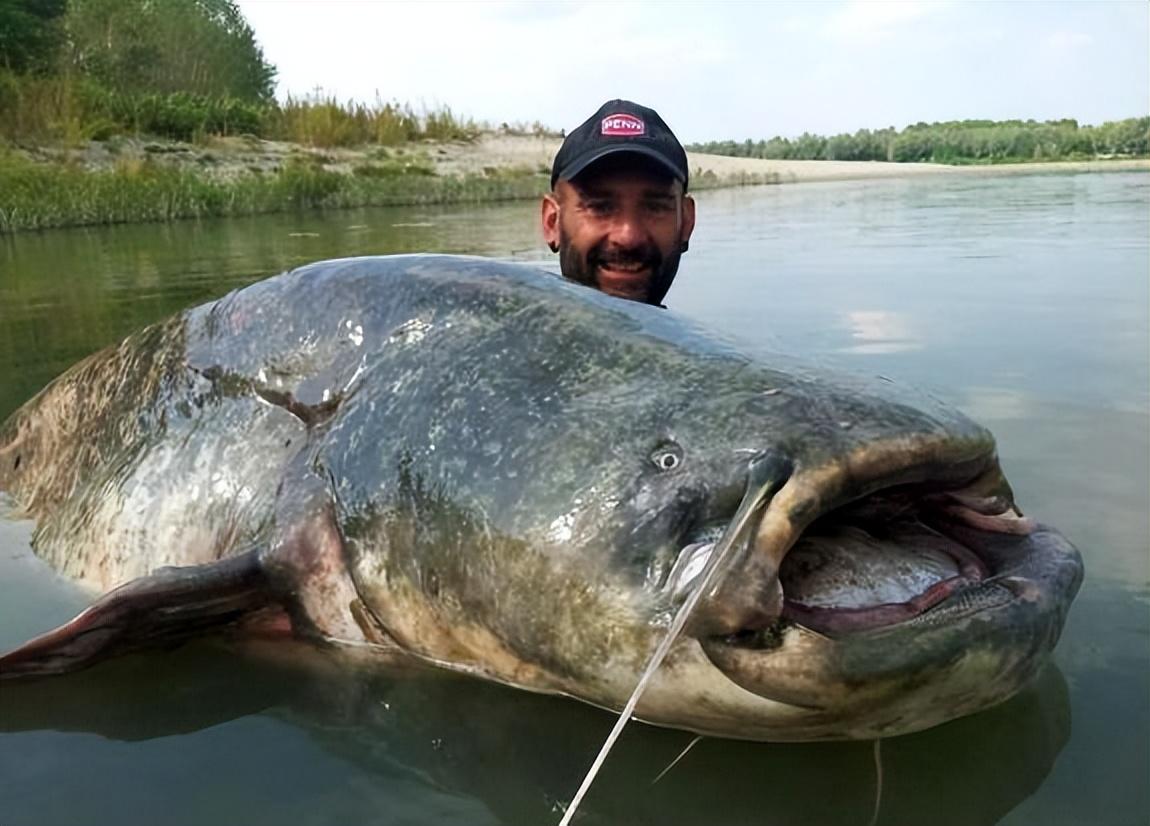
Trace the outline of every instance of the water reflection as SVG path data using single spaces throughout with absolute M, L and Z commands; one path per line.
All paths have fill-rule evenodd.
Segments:
M 910 319 L 904 313 L 882 310 L 852 310 L 844 314 L 845 325 L 856 343 L 844 350 L 859 354 L 885 354 L 903 352 L 920 349 L 922 345 L 912 330 Z
M 1016 388 L 980 386 L 972 386 L 964 389 L 964 394 L 959 404 L 966 413 L 977 421 L 988 422 L 1023 419 L 1033 415 L 1033 399 L 1031 395 Z
M 69 677 L 5 688 L 3 730 L 92 732 L 110 740 L 141 741 L 206 731 L 210 736 L 188 744 L 193 751 L 227 740 L 227 729 L 253 714 L 305 733 L 312 747 L 345 765 L 346 778 L 372 777 L 373 784 L 350 783 L 341 790 L 340 816 L 375 820 L 390 790 L 400 797 L 451 797 L 472 823 L 543 824 L 556 821 L 609 729 L 613 717 L 575 702 L 528 694 L 461 677 L 423 670 L 348 673 L 315 661 L 310 668 L 253 662 L 201 645 L 161 658 L 130 658 Z M 628 730 L 582 808 L 579 823 L 696 824 L 720 821 L 726 824 L 866 824 L 876 801 L 876 771 L 870 743 L 766 744 L 703 739 L 657 783 L 652 782 L 692 739 L 685 733 L 637 725 Z M 1066 681 L 1051 667 L 1028 689 L 999 708 L 919 734 L 882 742 L 883 782 L 879 823 L 993 824 L 1041 785 L 1070 734 Z M 232 810 L 245 823 L 276 823 L 285 800 L 265 811 L 256 799 L 237 799 Z M 289 794 L 293 805 L 306 806 L 329 790 L 299 781 Z M 40 763 L 32 780 L 67 769 L 68 754 Z M 134 811 L 118 822 L 147 822 L 156 812 Z M 103 777 L 112 788 L 130 788 L 131 779 Z M 163 816 L 167 823 L 193 822 L 177 811 Z M 15 823 L 32 813 L 6 808 Z M 220 781 L 210 774 L 194 780 L 209 786 Z

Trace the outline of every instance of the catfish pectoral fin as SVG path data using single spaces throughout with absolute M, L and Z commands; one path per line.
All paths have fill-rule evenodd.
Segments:
M 101 660 L 140 649 L 170 645 L 240 623 L 278 606 L 256 550 L 241 555 L 201 566 L 163 568 L 110 591 L 69 622 L 0 657 L 0 680 L 61 674 L 86 668 Z

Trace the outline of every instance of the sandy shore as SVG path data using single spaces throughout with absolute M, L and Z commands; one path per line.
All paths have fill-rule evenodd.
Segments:
M 1150 170 L 1150 159 L 963 166 L 921 163 L 900 163 L 833 161 L 787 161 L 744 158 L 698 153 L 688 153 L 693 188 L 749 183 L 792 183 L 938 175 L 975 175 L 1081 171 Z M 561 143 L 561 139 L 524 136 L 487 135 L 470 144 L 448 144 L 434 148 L 431 156 L 440 174 L 478 173 L 490 168 L 520 168 L 549 172 L 552 160 Z
M 693 188 L 744 183 L 790 183 L 952 173 L 957 168 L 938 164 L 911 164 L 823 161 L 778 161 L 694 153 L 688 153 Z M 521 168 L 549 172 L 553 158 L 561 143 L 561 139 L 524 136 L 487 135 L 472 143 L 448 144 L 436 148 L 431 156 L 440 174 L 460 174 L 477 173 L 489 168 Z

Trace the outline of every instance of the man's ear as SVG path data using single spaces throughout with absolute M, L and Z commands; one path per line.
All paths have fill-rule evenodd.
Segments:
M 559 248 L 559 205 L 556 197 L 552 192 L 543 196 L 541 204 L 541 223 L 544 241 L 552 252 L 557 252 Z
M 689 239 L 695 227 L 696 212 L 694 199 L 688 195 L 684 195 L 682 202 L 682 224 L 680 236 L 680 248 L 682 252 L 686 252 L 689 246 Z

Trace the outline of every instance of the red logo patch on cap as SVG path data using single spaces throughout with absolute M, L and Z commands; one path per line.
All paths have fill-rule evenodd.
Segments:
M 641 136 L 645 134 L 645 125 L 644 121 L 630 114 L 620 113 L 604 117 L 601 122 L 601 134 L 607 136 Z

